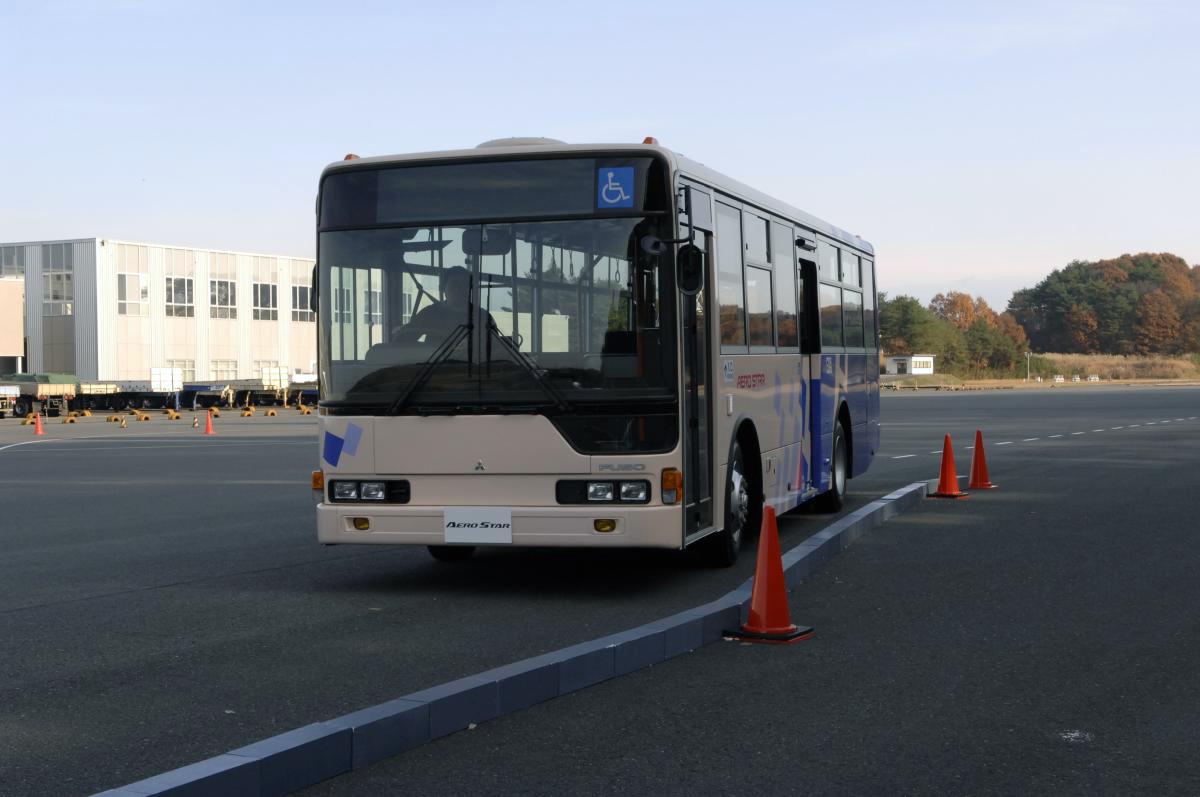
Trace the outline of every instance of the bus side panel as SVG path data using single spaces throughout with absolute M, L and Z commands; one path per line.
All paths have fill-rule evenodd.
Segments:
M 834 423 L 841 396 L 840 386 L 845 384 L 844 354 L 822 354 L 820 358 L 819 391 L 819 400 L 814 402 L 816 415 L 813 426 L 817 432 L 814 436 L 814 484 L 819 492 L 827 491 L 831 487 L 830 474 L 830 459 L 832 448 Z
M 868 355 L 855 353 L 845 355 L 847 362 L 847 381 L 845 394 L 851 422 L 852 462 L 851 477 L 857 476 L 864 472 L 869 463 L 871 450 L 870 433 L 866 422 L 870 416 L 869 407 L 870 403 L 867 370 Z

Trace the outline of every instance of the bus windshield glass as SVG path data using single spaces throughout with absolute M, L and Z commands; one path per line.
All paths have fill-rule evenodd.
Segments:
M 335 412 L 378 414 L 540 413 L 549 417 L 578 449 L 590 451 L 667 450 L 675 444 L 675 323 L 670 257 L 653 246 L 655 239 L 670 238 L 667 213 L 596 214 L 589 218 L 410 226 L 377 226 L 367 229 L 324 229 L 319 242 L 320 357 L 322 405 Z

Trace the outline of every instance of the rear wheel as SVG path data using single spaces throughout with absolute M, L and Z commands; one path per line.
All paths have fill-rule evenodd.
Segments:
M 848 476 L 848 455 L 845 431 L 840 420 L 835 426 L 830 468 L 830 477 L 831 485 L 830 489 L 818 498 L 816 503 L 819 510 L 826 512 L 836 512 L 843 508 Z
M 745 537 L 755 528 L 755 524 L 761 516 L 762 502 L 761 490 L 748 473 L 744 456 L 740 444 L 735 442 L 730 457 L 725 488 L 725 521 L 723 530 L 701 541 L 700 553 L 704 561 L 711 566 L 728 567 L 736 562 Z
M 443 562 L 460 562 L 468 560 L 472 557 L 475 551 L 475 546 L 445 545 L 432 545 L 428 546 L 429 553 L 437 560 Z

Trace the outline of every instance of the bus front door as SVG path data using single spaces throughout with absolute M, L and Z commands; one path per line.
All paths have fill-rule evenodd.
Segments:
M 709 529 L 713 524 L 711 417 L 711 386 L 709 328 L 707 299 L 708 291 L 706 287 L 694 295 L 679 294 L 683 328 L 683 389 L 682 404 L 684 439 L 684 498 L 685 510 L 684 533 L 685 542 L 690 536 Z M 706 236 L 697 234 L 695 244 L 707 252 Z

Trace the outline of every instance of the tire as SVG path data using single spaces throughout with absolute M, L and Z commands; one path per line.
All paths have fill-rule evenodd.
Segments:
M 18 400 L 14 405 L 14 417 L 24 417 L 31 411 L 28 402 L 23 400 Z
M 824 512 L 837 512 L 843 508 L 848 477 L 848 456 L 845 430 L 843 425 L 841 421 L 835 423 L 832 454 L 830 468 L 830 489 L 818 497 L 815 504 L 818 510 Z
M 476 550 L 475 546 L 451 545 L 429 545 L 428 550 L 432 557 L 441 562 L 453 563 L 467 561 L 472 557 Z
M 723 530 L 702 540 L 699 551 L 704 562 L 712 567 L 730 567 L 736 562 L 745 538 L 755 530 L 761 521 L 762 505 L 762 490 L 747 472 L 746 463 L 740 444 L 735 442 L 730 456 L 725 487 L 725 520 Z

